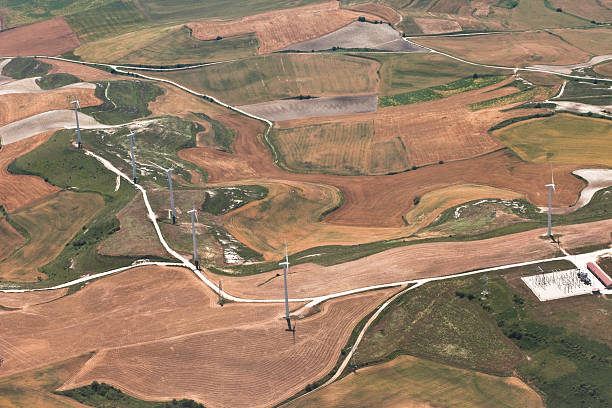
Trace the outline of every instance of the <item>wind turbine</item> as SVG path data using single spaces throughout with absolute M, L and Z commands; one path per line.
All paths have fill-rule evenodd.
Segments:
M 285 306 L 285 318 L 287 322 L 288 328 L 285 330 L 295 333 L 295 324 L 292 329 L 289 311 L 288 293 L 287 284 L 287 273 L 289 265 L 287 245 L 285 243 L 285 261 L 278 264 L 283 267 L 284 286 Z
M 167 174 L 168 178 L 170 195 L 171 207 L 172 224 L 175 224 L 175 206 L 173 190 L 172 179 L 171 175 L 173 170 L 172 168 L 171 168 L 167 170 Z
M 136 171 L 135 157 L 134 152 L 134 137 L 135 133 L 133 132 L 128 135 L 130 139 L 130 147 L 131 159 L 133 170 L 133 180 L 136 185 L 137 180 Z
M 545 187 L 547 188 L 548 192 L 548 236 L 552 238 L 554 242 L 554 238 L 552 235 L 551 225 L 552 213 L 552 197 L 554 190 L 555 192 L 554 174 L 552 168 L 552 164 L 551 167 L 551 183 L 546 185 Z
M 81 136 L 77 109 L 80 108 L 80 104 L 77 96 L 74 101 L 70 102 L 74 107 L 76 121 L 77 131 L 77 148 L 80 149 L 82 144 L 81 141 Z
M 195 226 L 195 221 L 193 220 L 197 220 L 197 211 L 195 208 L 187 212 L 191 215 L 192 233 L 193 240 L 194 262 L 195 267 L 199 270 L 199 265 L 197 247 L 196 239 Z

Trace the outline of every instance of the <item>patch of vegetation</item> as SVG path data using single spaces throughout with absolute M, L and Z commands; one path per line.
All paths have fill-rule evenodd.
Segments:
M 116 36 L 122 33 L 134 31 L 147 25 L 147 21 L 145 17 L 139 10 L 133 2 L 113 1 L 100 7 L 88 9 L 66 16 L 66 20 L 82 42 L 88 42 L 103 38 Z
M 103 382 L 101 384 L 95 381 L 90 385 L 81 387 L 74 389 L 62 391 L 57 391 L 56 394 L 63 395 L 74 399 L 79 402 L 88 406 L 99 408 L 205 408 L 203 405 L 192 400 L 184 399 L 178 400 L 174 399 L 170 402 L 160 402 L 146 401 L 135 398 L 125 394 L 120 390 Z
M 193 164 L 178 157 L 178 151 L 196 146 L 196 135 L 203 130 L 202 125 L 177 117 L 165 116 L 159 118 L 155 118 L 141 124 L 134 132 L 135 157 L 137 169 L 137 176 L 140 184 L 146 180 L 165 187 L 167 183 L 167 175 L 165 169 L 173 167 L 175 176 L 179 176 L 178 185 L 185 183 L 181 180 L 191 181 L 193 172 L 198 172 L 204 181 L 207 176 L 205 170 Z M 119 129 L 113 128 L 107 129 L 81 130 L 83 144 L 86 148 L 98 153 L 126 174 L 132 174 L 129 137 L 126 137 L 130 131 L 127 127 Z
M 612 90 L 607 82 L 577 80 L 573 80 L 566 83 L 562 96 L 556 99 L 560 101 L 569 101 L 593 105 L 597 105 L 601 106 L 612 105 Z
M 527 102 L 532 101 L 535 99 L 544 99 L 553 96 L 553 90 L 541 87 L 530 87 L 519 81 L 518 82 L 524 84 L 519 87 L 520 92 L 515 93 L 479 102 L 475 103 L 469 105 L 469 108 L 474 111 L 494 107 L 504 106 L 521 102 Z
M 211 188 L 206 190 L 206 197 L 201 209 L 205 212 L 215 215 L 222 215 L 241 207 L 253 201 L 261 200 L 267 196 L 268 190 L 266 187 L 257 185 L 244 185 L 246 186 L 223 187 Z
M 451 82 L 444 85 L 440 85 L 410 92 L 386 96 L 379 98 L 379 106 L 382 107 L 404 105 L 423 102 L 440 99 L 457 94 L 489 86 L 504 80 L 507 77 L 501 76 L 473 76 Z
M 192 113 L 202 119 L 210 123 L 211 127 L 207 135 L 207 138 L 212 138 L 213 143 L 222 151 L 228 152 L 232 153 L 232 148 L 231 148 L 233 141 L 235 135 L 232 129 L 224 125 L 220 122 L 214 119 L 203 113 Z
M 65 130 L 57 132 L 44 144 L 25 155 L 18 158 L 8 166 L 11 173 L 36 175 L 43 178 L 53 185 L 78 192 L 91 192 L 103 196 L 105 207 L 69 241 L 58 257 L 40 269 L 48 278 L 43 285 L 63 283 L 78 278 L 81 274 L 98 272 L 130 264 L 134 259 L 126 257 L 104 257 L 97 254 L 96 249 L 100 242 L 108 236 L 119 229 L 119 222 L 114 215 L 129 202 L 134 194 L 133 188 L 125 183 L 115 192 L 116 176 L 101 165 L 97 160 L 76 150 L 70 143 L 75 131 Z
M 223 251 L 224 262 L 228 264 L 238 264 L 255 262 L 263 260 L 263 255 L 255 251 L 243 244 L 239 241 L 223 227 L 219 225 L 209 225 L 207 230 L 212 234 L 222 247 Z
M 397 299 L 385 310 L 368 330 L 352 362 L 355 368 L 378 362 L 391 360 L 400 354 L 408 354 L 451 365 L 496 374 L 509 375 L 522 359 L 522 354 L 499 331 L 497 325 L 479 305 L 477 291 L 483 285 L 479 278 L 465 278 L 429 283 L 405 294 Z
M 62 87 L 71 84 L 80 82 L 81 80 L 77 77 L 71 74 L 65 73 L 57 73 L 44 76 L 36 81 L 40 88 L 46 90 L 54 89 Z
M 157 86 L 149 82 L 133 80 L 123 80 L 121 81 L 115 81 L 98 83 L 95 92 L 95 96 L 102 100 L 103 104 L 96 106 L 81 109 L 81 112 L 92 116 L 101 123 L 112 125 L 116 125 L 126 123 L 138 118 L 150 115 L 152 113 L 148 109 L 148 103 L 154 100 L 164 92 Z
M 494 6 L 508 9 L 512 9 L 518 6 L 520 1 L 521 0 L 499 0 Z
M 52 65 L 34 58 L 28 57 L 15 57 L 3 67 L 2 72 L 3 75 L 16 79 L 21 79 L 46 75 L 51 69 Z

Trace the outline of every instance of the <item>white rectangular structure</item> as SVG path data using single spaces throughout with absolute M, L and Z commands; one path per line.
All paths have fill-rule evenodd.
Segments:
M 546 301 L 586 294 L 590 294 L 594 288 L 602 287 L 596 277 L 588 270 L 583 271 L 590 280 L 590 285 L 585 284 L 578 276 L 579 269 L 570 269 L 572 270 L 557 271 L 529 276 L 520 278 L 532 291 L 540 301 Z

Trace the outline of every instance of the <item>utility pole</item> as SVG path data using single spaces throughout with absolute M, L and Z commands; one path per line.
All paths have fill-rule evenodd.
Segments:
M 74 101 L 70 102 L 73 104 L 74 108 L 77 130 L 77 149 L 81 149 L 82 144 L 81 137 L 79 122 L 78 116 L 78 112 L 77 110 L 80 105 L 79 103 L 78 96 Z
M 199 270 L 199 265 L 197 247 L 196 239 L 195 226 L 195 221 L 197 218 L 197 211 L 195 208 L 187 212 L 191 215 L 192 232 L 193 242 L 193 248 L 194 256 L 193 256 L 195 268 Z
M 552 197 L 554 190 L 555 192 L 554 176 L 552 173 L 552 167 L 551 169 L 551 183 L 546 185 L 545 187 L 547 188 L 548 192 L 548 235 L 553 241 L 554 243 L 554 238 L 552 234 L 552 227 L 551 229 L 552 223 L 551 224 L 552 218 Z
M 172 179 L 171 175 L 173 170 L 172 168 L 171 168 L 167 170 L 167 174 L 168 178 L 170 195 L 171 207 L 172 224 L 174 225 L 176 220 L 175 213 L 175 206 L 173 190 Z
M 134 152 L 134 134 L 136 133 L 131 133 L 128 135 L 130 139 L 130 145 L 131 159 L 133 170 L 133 180 L 136 185 L 137 180 L 136 171 L 135 157 Z

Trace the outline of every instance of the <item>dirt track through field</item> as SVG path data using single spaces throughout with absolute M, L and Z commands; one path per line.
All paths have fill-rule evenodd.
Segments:
M 426 52 L 426 50 L 409 42 L 403 40 L 399 32 L 386 24 L 375 24 L 364 22 L 354 22 L 331 33 L 312 40 L 296 43 L 286 47 L 282 50 L 305 51 L 316 51 L 332 49 L 333 47 L 348 48 L 372 49 L 392 51 L 415 52 Z
M 0 202 L 9 213 L 52 194 L 60 189 L 45 182 L 39 177 L 27 175 L 14 175 L 9 173 L 7 169 L 9 164 L 17 158 L 33 150 L 47 141 L 53 132 L 47 132 L 3 147 L 0 151 Z
M 61 289 L 46 291 L 19 293 L 0 293 L 0 305 L 9 308 L 27 308 L 27 307 L 39 304 L 46 303 L 64 296 L 68 290 L 66 287 L 65 289 Z
M 284 399 L 301 389 L 308 383 L 331 370 L 355 324 L 381 301 L 392 293 L 394 289 L 372 292 L 330 301 L 323 305 L 321 312 L 298 322 L 295 344 L 290 333 L 285 332 L 281 304 L 255 305 L 227 304 L 222 308 L 215 304 L 216 296 L 205 288 L 190 271 L 178 268 L 145 267 L 94 282 L 75 294 L 44 304 L 28 306 L 24 311 L 0 311 L 0 323 L 5 329 L 0 344 L 0 352 L 5 358 L 1 377 L 60 361 L 94 350 L 100 351 L 64 387 L 70 388 L 91 383 L 91 378 L 113 384 L 139 397 L 149 399 L 194 398 L 211 407 L 266 406 Z
M 55 56 L 71 50 L 79 46 L 80 42 L 74 32 L 63 17 L 55 17 L 55 18 L 5 31 L 0 33 L 0 56 L 18 56 L 41 55 Z
M 377 94 L 368 95 L 325 97 L 306 99 L 286 99 L 241 106 L 239 108 L 248 113 L 274 121 L 279 121 L 304 118 L 332 116 L 344 115 L 375 112 L 377 108 L 378 98 Z

